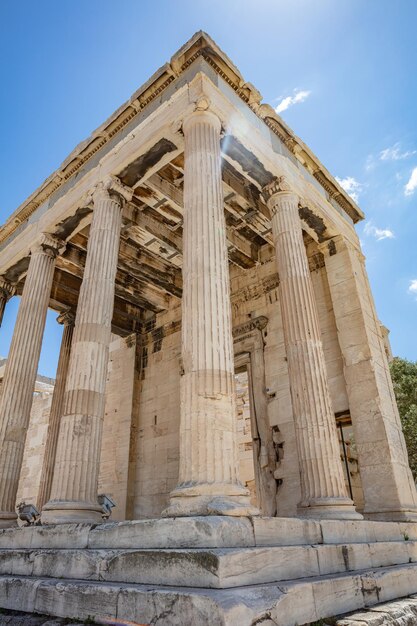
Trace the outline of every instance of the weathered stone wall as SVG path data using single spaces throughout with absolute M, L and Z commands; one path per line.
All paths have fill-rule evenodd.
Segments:
M 241 482 L 251 491 L 251 503 L 257 506 L 257 500 L 255 480 L 251 415 L 248 374 L 247 370 L 235 374 L 236 394 L 237 431 L 239 469 Z
M 180 320 L 181 310 L 178 306 L 169 312 L 158 316 L 153 330 L 148 333 L 148 343 L 142 349 L 141 382 L 139 393 L 139 407 L 136 452 L 137 456 L 134 480 L 134 493 L 133 518 L 158 516 L 168 504 L 168 495 L 177 483 L 179 467 L 180 369 L 181 337 L 180 329 L 162 338 L 159 330 L 162 325 L 174 324 Z
M 46 441 L 50 410 L 52 399 L 52 390 L 49 392 L 40 392 L 34 395 L 29 426 L 27 434 L 17 496 L 17 503 L 23 500 L 28 503 L 36 504 L 40 482 L 43 459 Z
M 278 489 L 277 500 L 277 515 L 296 515 L 296 506 L 300 499 L 300 482 L 293 421 L 287 362 L 286 360 L 278 292 L 278 279 L 274 258 L 264 263 L 244 272 L 233 266 L 231 272 L 232 308 L 234 326 L 247 322 L 250 317 L 267 316 L 268 324 L 263 332 L 264 346 L 266 392 L 268 396 L 268 415 L 270 426 L 278 428 L 283 444 L 280 454 L 280 460 L 278 468 L 279 477 L 282 481 Z
M 98 492 L 107 494 L 115 501 L 116 505 L 112 512 L 112 520 L 122 520 L 126 519 L 129 455 L 134 387 L 135 367 L 136 337 L 132 335 L 126 338 L 117 337 L 113 335 L 110 347 L 107 382 L 102 444 L 101 448 Z

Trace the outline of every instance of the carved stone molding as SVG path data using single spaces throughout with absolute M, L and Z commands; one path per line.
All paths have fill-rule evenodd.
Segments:
M 254 284 L 246 286 L 231 294 L 231 298 L 232 306 L 235 307 L 242 303 L 246 302 L 250 300 L 255 300 L 276 289 L 279 285 L 279 277 L 277 273 L 266 277 Z
M 275 194 L 283 192 L 291 192 L 291 187 L 288 180 L 285 176 L 280 176 L 275 178 L 272 182 L 264 186 L 262 193 L 264 199 L 267 203 Z
M 75 315 L 73 311 L 69 309 L 68 310 L 61 312 L 57 318 L 57 322 L 62 325 L 66 326 L 67 325 L 73 326 L 75 322 Z
M 14 285 L 8 281 L 3 277 L 0 276 L 0 298 L 4 299 L 6 302 L 14 295 L 15 291 L 15 285 Z
M 62 240 L 54 235 L 49 233 L 42 233 L 37 239 L 33 245 L 31 249 L 31 254 L 43 252 L 54 258 L 59 255 L 63 253 L 66 247 L 66 243 Z
M 251 319 L 244 323 L 234 327 L 232 331 L 233 337 L 235 339 L 239 338 L 240 336 L 251 332 L 256 329 L 262 331 L 267 325 L 269 319 L 265 316 L 259 316 L 259 317 Z
M 103 194 L 110 197 L 116 196 L 122 207 L 126 201 L 127 202 L 131 201 L 133 194 L 133 190 L 129 187 L 125 185 L 115 176 L 110 175 L 98 183 L 97 187 L 92 192 L 92 198 L 94 202 Z
M 208 98 L 200 98 L 197 103 L 195 110 L 183 119 L 182 128 L 183 132 L 185 132 L 187 128 L 191 128 L 194 124 L 204 122 L 217 129 L 219 133 L 221 133 L 222 123 L 218 115 L 209 108 L 210 104 Z
M 203 96 L 199 98 L 195 104 L 195 111 L 206 111 L 210 109 L 211 102 L 209 98 L 205 96 Z

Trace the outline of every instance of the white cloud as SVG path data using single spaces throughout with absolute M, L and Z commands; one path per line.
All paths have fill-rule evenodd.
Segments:
M 417 167 L 415 167 L 412 171 L 409 179 L 407 183 L 404 188 L 404 192 L 406 196 L 412 195 L 417 188 Z
M 412 279 L 410 282 L 408 289 L 408 291 L 410 294 L 415 296 L 417 300 L 417 279 Z
M 401 152 L 400 143 L 395 143 L 392 147 L 384 149 L 380 152 L 379 159 L 383 161 L 395 161 L 404 159 L 408 158 L 416 153 L 416 150 L 411 151 L 407 151 Z
M 373 155 L 371 154 L 369 154 L 366 160 L 365 165 L 365 169 L 367 172 L 372 171 L 375 167 L 375 160 Z
M 276 113 L 280 114 L 281 113 L 286 110 L 291 106 L 295 104 L 304 102 L 310 95 L 312 91 L 304 90 L 295 90 L 293 96 L 288 96 L 282 99 L 275 109 Z
M 373 224 L 371 220 L 365 223 L 364 232 L 367 236 L 372 236 L 378 241 L 385 239 L 393 239 L 395 236 L 392 230 L 388 229 L 382 229 L 377 227 Z
M 359 193 L 362 189 L 362 185 L 353 177 L 346 177 L 342 179 L 336 176 L 336 179 L 340 186 L 350 195 L 353 200 L 357 203 L 359 198 Z

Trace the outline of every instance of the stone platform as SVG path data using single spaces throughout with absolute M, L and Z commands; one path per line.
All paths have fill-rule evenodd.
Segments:
M 417 524 L 361 521 L 320 521 L 283 518 L 238 518 L 203 517 L 130 521 L 93 526 L 85 524 L 8 529 L 0 532 L 0 606 L 9 609 L 83 619 L 93 616 L 146 624 L 193 626 L 197 625 L 248 626 L 273 624 L 292 626 L 359 609 L 417 592 Z

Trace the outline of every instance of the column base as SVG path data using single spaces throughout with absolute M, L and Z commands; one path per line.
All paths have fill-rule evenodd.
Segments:
M 0 529 L 13 527 L 17 527 L 18 525 L 17 521 L 18 519 L 17 514 L 14 512 L 0 512 Z
M 363 516 L 357 512 L 354 506 L 353 501 L 347 498 L 324 498 L 311 500 L 308 506 L 298 505 L 297 510 L 298 517 L 317 519 L 352 520 L 362 520 Z
M 162 512 L 162 517 L 202 516 L 215 515 L 238 516 L 253 516 L 260 515 L 259 510 L 250 503 L 250 499 L 249 490 L 238 484 L 210 483 L 208 484 L 179 485 L 170 495 L 170 503 L 167 509 Z
M 417 522 L 417 511 L 414 509 L 406 509 L 402 510 L 384 511 L 374 512 L 370 512 L 364 511 L 364 518 L 368 520 L 377 521 L 407 522 Z
M 54 500 L 49 502 L 43 507 L 41 515 L 41 523 L 46 525 L 53 524 L 84 523 L 102 523 L 102 507 L 98 504 L 91 503 L 80 501 L 64 501 Z

